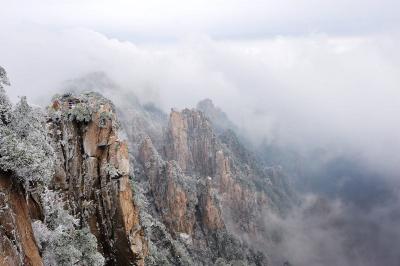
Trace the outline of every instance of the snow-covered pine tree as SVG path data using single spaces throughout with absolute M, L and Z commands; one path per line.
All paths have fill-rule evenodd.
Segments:
M 26 189 L 29 188 L 29 184 L 33 182 L 37 182 L 41 183 L 49 181 L 53 173 L 54 166 L 54 153 L 47 137 L 45 117 L 39 108 L 32 108 L 27 102 L 26 97 L 21 97 L 20 101 L 13 109 L 4 89 L 4 86 L 10 84 L 7 74 L 3 67 L 0 67 L 0 169 L 4 171 L 11 171 L 24 184 Z
M 47 187 L 53 174 L 55 157 L 54 152 L 47 137 L 47 133 L 45 117 L 40 108 L 32 108 L 28 103 L 26 97 L 21 97 L 20 101 L 13 107 L 3 87 L 10 84 L 5 70 L 0 66 L 0 171 L 10 171 L 24 185 L 26 193 L 33 188 L 41 187 L 40 192 L 42 204 L 44 208 L 44 221 L 36 221 L 32 224 L 37 242 L 42 252 L 45 265 L 54 266 L 62 265 L 97 266 L 104 265 L 104 258 L 97 250 L 97 239 L 87 228 L 80 228 L 78 220 L 65 209 L 64 202 L 57 192 L 49 190 Z
M 81 229 L 77 229 L 79 220 L 76 219 L 65 210 L 63 201 L 61 197 L 57 192 L 46 189 L 42 195 L 42 199 L 44 207 L 44 222 L 40 221 L 36 221 L 32 224 L 36 240 L 42 252 L 45 265 L 54 266 L 74 265 L 85 266 L 99 266 L 104 265 L 104 258 L 97 250 L 97 241 L 95 236 L 85 227 Z
M 12 106 L 10 101 L 5 92 L 4 88 L 5 84 L 6 86 L 10 85 L 8 77 L 6 72 L 4 68 L 0 66 L 0 126 L 3 124 L 7 124 L 10 120 Z
M 11 112 L 9 116 L 10 118 L 7 122 L 2 124 L 0 128 L 0 169 L 7 171 L 11 171 L 22 181 L 27 189 L 31 182 L 48 182 L 52 176 L 54 167 L 54 152 L 47 138 L 47 134 L 44 115 L 39 108 L 35 109 L 29 106 L 25 97 L 21 97 L 20 101 Z M 2 110 L 6 110 L 3 105 Z

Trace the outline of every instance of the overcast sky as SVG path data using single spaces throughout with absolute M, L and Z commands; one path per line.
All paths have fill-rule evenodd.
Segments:
M 179 38 L 183 35 L 197 33 L 206 34 L 214 38 L 237 38 L 242 39 L 267 38 L 276 35 L 306 35 L 317 32 L 339 35 L 356 35 L 381 32 L 395 29 L 399 21 L 398 11 L 400 7 L 399 1 L 393 0 L 326 0 L 322 1 L 308 0 L 286 0 L 274 1 L 270 0 L 258 1 L 235 0 L 227 1 L 175 1 L 143 1 L 121 0 L 112 1 L 96 0 L 71 0 L 67 1 L 47 0 L 38 1 L 26 0 L 15 1 L 3 1 L 1 13 L 2 20 L 7 24 L 34 23 L 52 28 L 75 27 L 85 27 L 104 33 L 110 37 L 116 37 L 131 41 L 161 41 Z
M 8 72 L 12 85 L 7 91 L 14 102 L 22 95 L 28 95 L 29 102 L 45 105 L 66 80 L 74 79 L 95 71 L 103 71 L 124 89 L 134 91 L 143 102 L 152 101 L 168 113 L 171 107 L 194 107 L 199 100 L 210 98 L 227 113 L 243 132 L 257 144 L 264 140 L 280 144 L 298 151 L 307 151 L 323 148 L 335 156 L 345 155 L 361 165 L 345 165 L 343 171 L 326 168 L 326 178 L 319 183 L 321 187 L 342 187 L 340 180 L 355 179 L 349 185 L 344 182 L 343 197 L 326 204 L 329 211 L 312 215 L 300 208 L 283 220 L 271 217 L 266 220 L 269 226 L 278 226 L 285 233 L 284 241 L 274 250 L 298 265 L 397 265 L 400 240 L 398 232 L 400 201 L 381 202 L 369 211 L 352 206 L 347 199 L 360 197 L 367 204 L 385 196 L 378 186 L 387 187 L 399 195 L 400 179 L 400 0 L 246 0 L 214 1 L 84 0 L 0 0 L 0 63 Z M 314 168 L 321 160 L 305 162 Z
M 196 102 L 207 96 L 229 113 L 227 114 L 257 142 L 263 139 L 312 148 L 321 146 L 339 150 L 348 149 L 384 168 L 396 172 L 400 163 L 400 126 L 397 120 L 400 113 L 400 37 L 400 0 L 358 0 L 314 1 L 310 0 L 250 1 L 141 1 L 50 0 L 33 1 L 2 1 L 0 11 L 0 64 L 8 70 L 12 85 L 8 92 L 14 101 L 19 95 L 27 94 L 33 102 L 39 103 L 50 96 L 64 80 L 75 78 L 94 71 L 104 71 L 124 88 L 134 90 L 143 101 L 154 101 L 167 111 L 172 107 L 195 106 Z

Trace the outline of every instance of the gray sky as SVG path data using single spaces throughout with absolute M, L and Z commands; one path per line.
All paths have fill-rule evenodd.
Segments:
M 206 97 L 211 98 L 231 116 L 235 122 L 255 140 L 278 141 L 303 148 L 327 147 L 338 152 L 351 149 L 383 169 L 396 172 L 400 161 L 400 127 L 397 122 L 400 111 L 400 74 L 399 1 L 344 0 L 328 1 L 297 0 L 265 1 L 84 1 L 73 0 L 67 1 L 52 0 L 31 1 L 16 0 L 1 2 L 0 17 L 0 63 L 8 70 L 12 85 L 9 92 L 14 101 L 18 95 L 28 95 L 33 102 L 39 102 L 54 92 L 64 80 L 74 78 L 93 71 L 104 71 L 125 88 L 134 90 L 143 101 L 154 101 L 167 111 L 172 106 L 179 107 L 194 106 L 196 102 Z
M 210 98 L 228 114 L 232 119 L 256 144 L 263 140 L 273 141 L 301 151 L 323 148 L 332 153 L 332 157 L 343 154 L 362 162 L 361 166 L 348 166 L 352 180 L 342 192 L 356 197 L 361 190 L 362 200 L 371 201 L 379 195 L 369 195 L 380 189 L 367 189 L 378 185 L 393 188 L 400 184 L 400 50 L 400 0 L 315 0 L 215 1 L 83 0 L 0 0 L 0 65 L 7 69 L 12 85 L 7 91 L 14 101 L 21 95 L 28 95 L 30 102 L 41 104 L 49 102 L 51 95 L 61 87 L 63 82 L 96 71 L 104 71 L 125 90 L 133 90 L 141 100 L 155 102 L 167 113 L 171 107 L 194 107 L 199 100 Z M 269 226 L 281 228 L 288 241 L 284 241 L 274 250 L 298 265 L 329 265 L 321 261 L 337 265 L 392 265 L 397 260 L 400 237 L 398 233 L 399 201 L 385 202 L 369 211 L 346 204 L 346 196 L 336 201 L 326 202 L 329 212 L 311 214 L 300 208 L 283 220 L 276 217 L 266 219 Z M 337 181 L 322 179 L 322 186 L 336 185 Z M 321 162 L 307 161 L 312 167 Z M 362 177 L 369 184 L 358 183 Z
M 222 1 L 180 1 L 176 0 L 166 1 L 143 1 L 121 0 L 112 1 L 96 0 L 70 0 L 66 1 L 46 0 L 37 1 L 27 0 L 15 0 L 2 4 L 1 18 L 8 24 L 33 23 L 53 28 L 74 27 L 82 27 L 105 33 L 109 36 L 134 41 L 157 41 L 179 38 L 183 35 L 192 34 L 205 34 L 215 38 L 238 38 L 242 39 L 270 37 L 276 35 L 307 35 L 313 32 L 322 32 L 339 35 L 356 35 L 395 29 L 399 21 L 398 11 L 400 6 L 399 2 L 395 0 L 335 0 L 328 0 L 320 1 L 310 0 L 248 1 L 244 0 Z

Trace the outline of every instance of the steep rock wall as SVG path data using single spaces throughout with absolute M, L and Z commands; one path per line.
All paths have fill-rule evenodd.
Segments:
M 212 176 L 215 172 L 215 154 L 216 138 L 209 122 L 201 112 L 193 110 L 186 109 L 181 112 L 175 111 L 171 112 L 164 145 L 165 157 L 169 160 L 176 160 L 181 168 L 185 173 L 196 174 L 203 176 Z
M 27 199 L 23 192 L 21 185 L 16 182 L 12 182 L 12 175 L 0 172 L 0 265 L 17 266 L 23 265 L 32 266 L 39 266 L 43 264 L 33 233 L 31 225 L 31 220 L 28 209 Z
M 129 160 L 127 144 L 119 139 L 117 131 L 117 118 L 112 104 L 100 96 L 95 94 L 75 96 L 67 95 L 54 101 L 51 107 L 50 125 L 51 135 L 54 141 L 54 148 L 57 156 L 56 171 L 53 182 L 53 187 L 62 192 L 70 210 L 79 218 L 82 225 L 88 226 L 93 234 L 97 237 L 100 252 L 104 254 L 107 265 L 143 265 L 146 254 L 146 243 L 143 237 L 143 231 L 140 226 L 137 207 L 134 205 L 129 177 Z
M 255 237 L 260 235 L 263 208 L 269 208 L 268 195 L 255 187 L 253 181 L 267 179 L 253 165 L 254 163 L 250 155 L 240 144 L 231 131 L 226 138 L 226 145 L 217 137 L 211 124 L 205 115 L 197 110 L 184 109 L 182 112 L 172 111 L 166 132 L 164 147 L 166 160 L 175 160 L 180 168 L 188 175 L 196 177 L 200 180 L 207 180 L 208 188 L 216 189 L 221 202 L 222 213 L 212 211 L 214 224 L 224 224 L 220 221 L 226 220 L 225 224 L 229 224 L 233 230 L 251 234 Z M 203 220 L 209 224 L 211 217 L 203 216 L 211 214 L 208 212 L 201 212 Z M 206 209 L 211 210 L 209 205 Z
M 208 265 L 215 262 L 219 259 L 223 261 L 241 261 L 245 263 L 253 262 L 257 265 L 266 265 L 265 259 L 262 255 L 258 256 L 241 241 L 235 238 L 236 229 L 256 233 L 255 226 L 250 226 L 257 210 L 267 205 L 266 202 L 257 201 L 258 193 L 239 183 L 231 172 L 230 160 L 224 156 L 221 145 L 218 141 L 208 121 L 201 112 L 186 109 L 182 112 L 172 111 L 164 142 L 164 159 L 157 151 L 149 137 L 144 138 L 140 147 L 138 161 L 142 164 L 145 178 L 149 185 L 149 199 L 154 201 L 156 212 L 173 237 L 183 242 L 193 256 L 196 265 Z M 232 224 L 231 231 L 227 226 Z

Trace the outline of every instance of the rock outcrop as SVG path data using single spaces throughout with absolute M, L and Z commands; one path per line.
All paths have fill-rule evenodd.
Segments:
M 209 119 L 212 124 L 214 129 L 217 133 L 221 133 L 226 130 L 230 129 L 231 130 L 237 130 L 237 128 L 234 124 L 228 117 L 226 113 L 224 112 L 219 108 L 215 106 L 211 99 L 204 99 L 197 104 L 196 109 L 200 111 Z
M 111 102 L 96 94 L 84 94 L 79 96 L 65 95 L 54 100 L 50 108 L 50 116 L 49 120 L 51 133 L 57 158 L 56 171 L 52 185 L 64 195 L 70 211 L 79 218 L 82 225 L 88 226 L 93 234 L 97 237 L 100 251 L 105 256 L 107 265 L 143 265 L 146 254 L 146 243 L 139 223 L 138 210 L 133 201 L 132 190 L 129 178 L 129 159 L 127 143 L 119 139 L 117 131 L 118 127 L 114 108 Z
M 265 265 L 264 259 L 261 255 L 255 259 L 251 250 L 243 243 L 232 235 L 226 228 L 226 222 L 222 211 L 223 205 L 220 199 L 220 194 L 211 177 L 192 176 L 185 174 L 175 160 L 164 160 L 159 154 L 153 145 L 150 138 L 144 138 L 139 151 L 139 161 L 143 166 L 144 175 L 143 179 L 147 180 L 149 188 L 148 199 L 154 202 L 153 220 L 156 220 L 158 216 L 173 238 L 184 244 L 193 261 L 190 265 L 210 265 L 219 259 L 225 261 L 237 260 L 247 263 L 251 260 L 257 261 L 256 265 Z M 184 265 L 186 263 L 167 261 L 166 265 Z M 157 262 L 149 265 L 161 263 Z
M 33 234 L 27 200 L 24 192 L 21 186 L 18 182 L 12 182 L 16 179 L 9 173 L 0 172 L 0 265 L 15 266 L 23 265 L 32 266 L 38 266 L 43 265 L 35 239 Z
M 197 203 L 197 199 L 191 191 L 194 185 L 191 177 L 185 176 L 175 161 L 165 161 L 161 159 L 149 138 L 145 138 L 139 152 L 139 159 L 144 165 L 144 170 L 149 180 L 151 192 L 154 198 L 155 206 L 162 215 L 164 222 L 174 235 L 181 233 L 192 235 L 195 220 L 195 207 Z
M 55 174 L 48 188 L 57 191 L 61 204 L 59 210 L 70 213 L 79 220 L 78 224 L 73 223 L 72 228 L 89 230 L 97 239 L 97 250 L 104 256 L 106 265 L 269 265 L 265 243 L 270 236 L 265 230 L 264 211 L 281 212 L 290 202 L 290 191 L 280 168 L 264 166 L 236 134 L 236 128 L 226 115 L 209 100 L 202 101 L 196 109 L 172 110 L 169 116 L 150 104 L 142 106 L 135 96 L 119 97 L 117 108 L 108 100 L 96 93 L 80 93 L 81 86 L 95 88 L 100 84 L 100 88 L 112 95 L 114 85 L 100 74 L 73 84 L 74 93 L 55 97 L 48 109 L 48 129 L 55 155 Z M 27 191 L 7 173 L 0 171 L 0 265 L 43 265 L 41 253 L 32 232 L 31 220 L 44 220 L 45 214 L 39 200 L 32 191 Z M 121 125 L 128 141 L 122 141 L 119 136 Z M 40 182 L 31 182 L 30 186 L 34 191 Z M 123 119 L 121 124 L 117 121 L 117 112 Z M 95 240 L 90 249 L 95 250 Z M 42 249 L 42 242 L 39 238 L 38 243 Z
M 165 157 L 169 160 L 173 160 L 177 161 L 182 170 L 186 173 L 197 174 L 203 176 L 210 176 L 214 175 L 215 165 L 215 154 L 216 138 L 213 132 L 210 124 L 202 112 L 186 109 L 181 112 L 173 111 L 171 112 L 164 145 Z
M 165 156 L 167 160 L 175 160 L 183 171 L 188 175 L 196 176 L 199 180 L 204 179 L 208 180 L 208 187 L 212 187 L 219 191 L 222 207 L 227 217 L 224 218 L 230 222 L 234 220 L 235 230 L 239 230 L 256 235 L 257 231 L 254 224 L 255 216 L 261 219 L 261 213 L 263 208 L 268 208 L 268 195 L 261 190 L 257 190 L 255 186 L 252 182 L 255 179 L 266 179 L 268 178 L 259 173 L 256 168 L 252 167 L 254 163 L 251 159 L 245 148 L 240 145 L 237 139 L 231 140 L 233 137 L 224 142 L 216 136 L 210 122 L 202 112 L 195 110 L 184 109 L 182 112 L 172 111 L 170 115 L 170 119 L 165 140 Z M 213 219 L 222 220 L 222 217 L 217 218 Z M 231 130 L 229 134 L 234 134 Z
M 127 143 L 118 138 L 118 122 L 113 104 L 98 94 L 90 93 L 75 96 L 68 94 L 55 98 L 48 109 L 48 129 L 56 157 L 55 168 L 55 174 L 49 186 L 61 194 L 66 207 L 71 214 L 78 218 L 80 227 L 88 227 L 93 235 L 97 237 L 98 249 L 104 256 L 108 265 L 144 265 L 144 259 L 147 254 L 147 242 L 144 238 L 144 232 L 139 222 L 139 212 L 134 200 L 130 177 L 130 163 Z M 43 265 L 41 254 L 32 231 L 32 219 L 43 220 L 43 212 L 40 200 L 35 193 L 26 192 L 18 180 L 9 173 L 0 172 L 0 265 Z
M 230 263 L 234 261 L 241 261 L 247 264 L 266 265 L 265 256 L 256 253 L 257 247 L 250 248 L 244 239 L 251 237 L 255 240 L 262 240 L 265 236 L 263 226 L 263 211 L 275 206 L 266 190 L 258 188 L 255 181 L 267 183 L 272 186 L 268 176 L 259 169 L 254 167 L 256 163 L 250 152 L 240 145 L 239 140 L 217 135 L 210 121 L 201 111 L 185 109 L 181 112 L 172 110 L 164 137 L 163 146 L 157 150 L 150 137 L 143 138 L 138 153 L 137 159 L 143 170 L 138 169 L 137 178 L 140 185 L 148 186 L 148 192 L 146 196 L 149 202 L 154 202 L 153 219 L 159 219 L 165 225 L 169 233 L 174 238 L 185 244 L 185 247 L 198 265 L 206 265 L 223 261 Z

